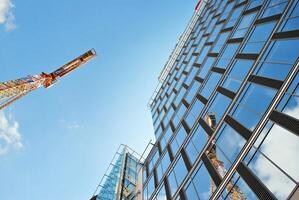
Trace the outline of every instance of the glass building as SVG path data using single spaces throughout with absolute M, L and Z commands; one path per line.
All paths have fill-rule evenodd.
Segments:
M 298 187 L 299 177 L 299 76 L 298 72 L 299 38 L 299 0 L 211 0 L 200 2 L 190 22 L 171 55 L 159 78 L 160 84 L 150 103 L 155 131 L 156 141 L 145 160 L 142 170 L 142 200 L 183 200 L 212 199 L 245 200 L 264 199 L 271 200 L 299 199 L 299 191 Z
M 137 181 L 142 179 L 138 177 L 138 171 L 141 175 L 140 155 L 126 145 L 120 145 L 111 162 L 105 174 L 102 178 L 91 200 L 133 200 L 136 195 L 141 188 L 143 186 Z

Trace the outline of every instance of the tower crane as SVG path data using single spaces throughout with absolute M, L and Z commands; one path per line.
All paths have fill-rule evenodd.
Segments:
M 28 93 L 41 87 L 49 88 L 50 87 L 61 78 L 65 76 L 74 70 L 78 68 L 83 64 L 87 62 L 96 56 L 96 53 L 94 49 L 91 49 L 73 60 L 69 62 L 53 72 L 48 74 L 43 72 L 37 75 L 30 75 L 24 78 L 17 79 L 4 82 L 0 83 L 0 110 L 5 108 Z
M 208 152 L 207 153 L 208 156 L 211 161 L 212 165 L 214 166 L 218 173 L 222 178 L 225 176 L 226 172 L 226 170 L 222 161 L 218 159 L 217 152 L 217 148 L 215 138 L 212 142 Z M 228 193 L 228 199 L 233 200 L 247 200 L 246 196 L 244 194 L 237 185 L 233 185 L 235 184 L 231 181 L 227 184 L 226 189 Z M 216 113 L 207 113 L 206 118 L 207 119 L 205 119 L 208 125 L 214 130 L 215 130 L 216 126 Z M 211 192 L 213 193 L 216 189 L 216 187 L 213 181 L 211 181 Z

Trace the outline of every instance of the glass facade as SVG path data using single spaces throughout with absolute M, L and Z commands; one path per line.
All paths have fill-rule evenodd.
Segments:
M 142 184 L 137 181 L 143 179 L 138 175 L 141 170 L 140 157 L 135 151 L 124 145 L 120 145 L 119 149 L 114 156 L 105 174 L 101 180 L 99 185 L 94 195 L 90 200 L 134 200 L 137 193 Z
M 190 33 L 150 105 L 156 137 L 156 142 L 145 160 L 142 170 L 143 200 L 179 199 L 183 200 L 210 199 L 278 199 L 298 199 L 299 167 L 299 111 L 299 67 L 298 63 L 299 49 L 299 0 L 211 0 L 202 2 L 203 8 L 199 14 Z

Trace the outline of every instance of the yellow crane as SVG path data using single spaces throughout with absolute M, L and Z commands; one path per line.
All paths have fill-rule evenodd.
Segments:
M 8 106 L 12 103 L 34 90 L 41 87 L 49 88 L 59 79 L 65 76 L 74 70 L 78 68 L 83 64 L 87 62 L 96 56 L 96 53 L 94 49 L 91 49 L 73 60 L 69 62 L 53 72 L 48 74 L 43 72 L 37 75 L 30 75 L 24 78 L 17 79 L 4 82 L 0 83 L 0 110 L 1 110 Z
M 217 150 L 216 142 L 217 141 L 213 140 L 210 147 L 208 152 L 207 155 L 211 161 L 213 165 L 221 177 L 223 178 L 226 173 L 226 170 L 222 161 L 218 159 L 216 150 Z M 236 184 L 234 187 L 234 183 L 231 181 L 227 184 L 226 189 L 228 193 L 228 196 L 230 200 L 247 200 L 246 196 L 244 194 Z M 205 119 L 208 125 L 214 130 L 215 130 L 216 126 L 216 113 L 209 113 L 206 115 L 206 119 Z M 215 183 L 211 182 L 211 192 L 213 193 L 216 189 Z

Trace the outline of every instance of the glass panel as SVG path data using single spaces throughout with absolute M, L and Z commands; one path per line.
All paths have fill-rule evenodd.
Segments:
M 167 150 L 166 152 L 161 160 L 161 162 L 163 173 L 165 173 L 171 162 L 170 159 L 168 152 Z
M 192 128 L 194 123 L 196 122 L 194 121 L 198 118 L 201 111 L 204 106 L 204 104 L 203 104 L 197 99 L 196 99 L 193 105 L 192 106 L 192 107 L 186 117 L 186 120 L 185 120 L 189 128 Z
M 265 112 L 275 95 L 277 91 L 271 88 L 266 87 L 251 83 L 249 83 L 249 85 L 244 90 L 234 107 L 235 107 L 231 112 L 233 117 L 246 127 L 251 130 L 253 130 Z
M 256 7 L 262 5 L 264 1 L 262 0 L 252 0 L 250 3 L 250 4 L 247 9 L 248 10 Z
M 178 106 L 181 101 L 183 97 L 186 92 L 186 89 L 183 87 L 182 87 L 179 92 L 175 100 L 174 101 L 175 106 Z
M 208 137 L 206 133 L 203 128 L 199 125 L 195 128 L 193 134 L 186 145 L 185 149 L 188 157 L 192 164 L 196 160 L 206 143 L 208 138 Z
M 163 184 L 162 186 L 158 193 L 156 197 L 156 200 L 167 200 L 167 198 L 165 188 Z
M 263 62 L 260 62 L 254 73 L 255 74 L 265 77 L 267 77 L 280 80 L 284 80 L 287 75 L 292 67 L 293 63 L 295 62 L 298 57 L 299 53 L 296 51 L 292 50 L 293 46 L 295 46 L 299 45 L 299 41 L 298 39 L 294 40 L 280 40 L 272 42 L 272 43 L 268 48 L 267 52 L 266 52 L 264 57 L 262 58 Z
M 256 26 L 253 31 L 248 41 L 245 46 L 242 50 L 243 53 L 259 53 L 270 35 L 273 29 L 276 24 L 276 20 L 275 22 L 271 22 L 263 24 L 257 25 Z
M 180 157 L 174 168 L 175 173 L 176 177 L 176 178 L 178 185 L 180 185 L 187 174 L 188 172 L 183 160 L 182 157 Z
M 168 127 L 165 132 L 165 133 L 160 142 L 162 150 L 166 147 L 166 145 L 168 142 L 173 133 L 171 128 L 170 127 L 169 125 Z
M 231 2 L 225 7 L 225 9 L 220 18 L 219 21 L 226 19 L 228 16 L 233 7 L 234 4 Z
M 191 104 L 191 102 L 193 99 L 198 89 L 201 84 L 197 81 L 194 81 L 187 94 L 185 98 L 188 103 Z
M 193 176 L 192 180 L 196 189 L 199 199 L 208 199 L 211 197 L 212 191 L 213 193 L 215 189 L 215 185 L 210 176 L 205 166 L 202 164 L 198 171 L 194 173 L 197 173 Z
M 154 176 L 151 176 L 148 183 L 146 187 L 147 187 L 148 195 L 148 200 L 152 194 L 153 193 L 155 189 L 154 180 Z
M 184 128 L 182 127 L 184 126 L 181 126 L 178 131 L 176 135 L 172 141 L 170 145 L 173 153 L 175 156 L 176 154 L 178 151 L 178 150 L 186 137 L 187 134 Z
M 171 195 L 172 197 L 175 193 L 178 187 L 181 183 L 187 174 L 187 172 L 188 172 L 184 163 L 182 157 L 179 157 L 177 162 L 174 167 L 171 173 L 169 174 L 168 179 L 169 184 L 170 188 Z
M 208 57 L 206 61 L 202 67 L 199 73 L 199 78 L 200 76 L 203 80 L 205 78 L 208 72 L 213 64 L 215 60 L 216 59 L 212 57 Z
M 274 0 L 270 1 L 267 7 L 264 11 L 261 17 L 259 18 L 263 18 L 279 14 L 283 12 L 287 4 L 287 1 L 283 0 Z
M 153 168 L 155 164 L 159 158 L 159 154 L 157 150 L 153 155 L 149 163 L 149 170 L 150 172 Z
M 239 44 L 228 44 L 225 48 L 223 53 L 217 63 L 216 66 L 220 68 L 227 68 L 229 63 L 234 55 L 239 46 Z
M 239 6 L 241 7 L 237 7 L 236 10 L 235 8 L 229 20 L 225 26 L 225 28 L 228 28 L 234 26 L 236 23 L 241 14 L 241 13 L 244 8 L 244 6 Z
M 218 125 L 219 122 L 227 108 L 231 102 L 231 99 L 219 93 L 218 92 L 213 102 L 209 108 L 206 113 L 211 114 L 215 117 L 216 121 L 215 126 Z
M 255 13 L 251 13 L 247 15 L 243 16 L 243 17 L 232 37 L 233 38 L 240 38 L 244 37 L 248 29 L 254 20 L 257 13 L 256 11 Z
M 199 56 L 197 61 L 195 61 L 199 64 L 201 64 L 203 61 L 209 50 L 211 46 L 205 46 L 200 54 L 200 56 Z
M 221 196 L 226 200 L 237 199 L 244 200 L 248 199 L 249 200 L 258 200 L 258 199 L 253 192 L 245 182 L 236 171 L 231 181 L 227 184 L 226 189 L 222 192 Z
M 268 160 L 264 155 L 257 151 L 254 155 L 248 166 L 270 191 L 279 199 L 287 199 L 287 198 L 290 193 L 294 188 L 296 184 L 290 180 L 287 176 Z M 281 150 L 280 153 L 282 152 Z
M 212 143 L 209 147 L 208 153 L 207 154 L 211 160 L 213 165 L 220 175 L 222 177 L 224 177 L 227 172 L 231 167 L 238 155 L 241 150 L 246 142 L 236 131 L 226 124 L 224 124 L 219 134 L 217 134 L 216 138 L 218 139 Z
M 198 196 L 197 195 L 195 187 L 193 184 L 193 182 L 190 182 L 188 186 L 186 187 L 185 192 L 187 199 L 188 200 L 199 200 Z
M 165 105 L 166 107 L 167 110 L 173 101 L 175 97 L 176 96 L 174 92 L 171 92 L 170 96 L 167 101 Z
M 170 189 L 171 196 L 173 196 L 176 191 L 178 187 L 175 177 L 174 171 L 173 171 L 169 174 L 168 179 L 168 181 Z
M 176 128 L 179 124 L 181 120 L 183 117 L 183 116 L 187 109 L 185 105 L 183 104 L 181 104 L 173 118 L 172 121 L 175 127 Z
M 161 162 L 157 165 L 156 170 L 158 181 L 159 183 L 160 181 L 163 176 L 163 172 L 161 164 Z
M 224 44 L 228 37 L 230 33 L 231 32 L 223 32 L 225 33 L 221 33 L 216 43 L 212 49 L 212 52 L 219 53 Z
M 298 30 L 299 28 L 299 3 L 298 1 L 294 1 L 292 7 L 288 13 L 288 14 L 286 18 L 282 24 L 280 28 L 281 31 L 287 31 Z
M 198 70 L 198 68 L 197 67 L 193 67 L 189 74 L 188 75 L 187 79 L 185 81 L 186 84 L 189 85 L 190 85 L 191 82 L 195 76 Z
M 210 99 L 209 98 L 211 94 L 214 90 L 218 83 L 221 77 L 221 74 L 216 73 L 212 73 L 209 78 L 201 92 L 202 97 L 203 95 L 206 99 Z
M 237 59 L 228 75 L 222 85 L 224 87 L 234 92 L 237 92 L 241 84 L 251 68 L 253 64 L 253 61 L 247 60 L 243 60 Z

